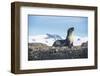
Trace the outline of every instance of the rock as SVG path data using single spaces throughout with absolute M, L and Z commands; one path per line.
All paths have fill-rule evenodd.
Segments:
M 87 47 L 88 46 L 88 42 L 83 42 L 85 43 L 82 43 L 81 47 Z
M 61 47 L 47 46 L 46 44 L 38 43 L 31 43 L 33 44 L 29 44 L 28 56 L 28 60 L 45 60 L 60 59 L 72 59 L 83 58 L 87 58 L 88 56 L 88 52 L 87 43 L 84 43 L 80 46 L 76 46 L 72 48 L 70 48 L 63 46 L 65 47 Z

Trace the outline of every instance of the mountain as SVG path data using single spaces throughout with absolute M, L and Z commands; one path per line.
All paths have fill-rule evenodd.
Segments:
M 54 41 L 63 39 L 58 35 L 54 34 L 48 34 L 48 33 L 45 35 L 39 35 L 33 36 L 29 36 L 29 43 L 41 43 L 49 45 L 47 46 L 52 46 L 54 42 Z
M 85 37 L 75 36 L 73 44 L 75 46 L 79 46 L 83 44 L 84 43 L 88 42 L 88 37 Z
M 45 44 L 49 46 L 52 46 L 54 42 L 54 41 L 58 40 L 62 40 L 62 37 L 58 36 L 60 35 L 54 34 L 50 34 L 46 33 L 48 34 L 43 35 L 29 36 L 29 43 L 41 43 Z M 86 37 L 75 36 L 73 44 L 74 46 L 78 46 L 83 45 L 81 44 L 88 41 L 88 38 Z

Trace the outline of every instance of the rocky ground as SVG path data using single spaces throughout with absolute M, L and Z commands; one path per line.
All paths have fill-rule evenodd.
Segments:
M 84 43 L 80 46 L 75 46 L 71 48 L 65 47 L 59 47 L 47 46 L 46 44 L 38 43 L 29 43 L 28 46 L 29 46 L 28 51 L 28 60 L 46 60 L 61 59 L 74 59 L 83 58 L 87 58 L 88 56 L 88 50 L 87 45 L 88 47 L 87 43 Z

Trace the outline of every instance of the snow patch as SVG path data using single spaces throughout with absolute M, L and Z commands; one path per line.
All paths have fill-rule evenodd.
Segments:
M 29 43 L 41 43 L 45 44 L 49 46 L 52 46 L 55 41 L 58 40 L 62 40 L 62 39 L 59 35 L 53 34 L 47 34 L 45 35 L 39 35 L 33 36 L 29 36 Z M 88 38 L 86 37 L 75 36 L 74 39 L 73 45 L 75 46 L 79 46 L 83 43 L 88 41 Z

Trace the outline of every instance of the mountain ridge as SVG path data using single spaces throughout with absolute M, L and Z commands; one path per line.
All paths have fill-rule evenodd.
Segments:
M 48 34 L 43 35 L 29 36 L 29 43 L 41 43 L 45 44 L 49 46 L 52 46 L 55 41 L 57 40 L 61 40 L 64 39 L 60 36 L 56 34 L 52 34 L 46 33 Z M 78 46 L 82 44 L 83 43 L 88 41 L 88 38 L 86 37 L 75 36 L 73 44 L 74 46 Z

